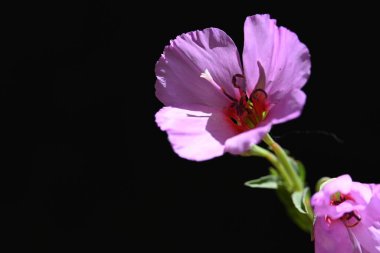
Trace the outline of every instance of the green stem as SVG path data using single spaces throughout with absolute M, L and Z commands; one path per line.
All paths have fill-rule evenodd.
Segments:
M 285 186 L 290 188 L 290 190 L 293 186 L 292 180 L 289 176 L 284 167 L 275 155 L 274 155 L 269 151 L 257 145 L 254 145 L 251 149 L 250 153 L 249 154 L 256 156 L 262 157 L 268 160 L 277 170 L 284 181 Z
M 290 162 L 290 160 L 286 153 L 279 144 L 275 142 L 269 134 L 265 135 L 267 136 L 264 136 L 263 140 L 267 145 L 271 147 L 274 152 L 277 156 L 281 163 L 284 167 L 286 171 L 286 174 L 289 176 L 292 183 L 292 186 L 294 186 L 294 191 L 302 191 L 303 189 L 303 184 L 301 180 L 294 169 L 293 168 Z

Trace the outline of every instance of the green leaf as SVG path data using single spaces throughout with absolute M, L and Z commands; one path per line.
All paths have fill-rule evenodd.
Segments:
M 307 187 L 302 191 L 293 192 L 291 196 L 293 204 L 299 212 L 303 214 L 307 214 L 308 212 L 307 208 L 306 207 L 306 203 L 308 196 L 309 192 L 309 188 Z
M 245 185 L 252 188 L 256 188 L 273 189 L 277 189 L 279 184 L 279 178 L 276 176 L 272 175 L 269 175 L 256 179 L 245 182 Z

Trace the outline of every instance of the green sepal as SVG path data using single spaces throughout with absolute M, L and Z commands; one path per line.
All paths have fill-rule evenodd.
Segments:
M 303 214 L 307 214 L 307 207 L 306 209 L 307 204 L 306 202 L 310 191 L 308 187 L 307 187 L 302 191 L 293 192 L 291 196 L 293 203 L 295 207 L 299 212 Z
M 323 177 L 321 178 L 320 178 L 316 184 L 315 191 L 316 189 L 316 192 L 320 191 L 324 186 L 327 183 L 332 179 L 328 177 Z
M 278 189 L 279 184 L 280 184 L 278 176 L 274 175 L 268 175 L 266 176 L 265 176 L 245 182 L 244 186 L 245 185 L 252 188 L 275 189 Z

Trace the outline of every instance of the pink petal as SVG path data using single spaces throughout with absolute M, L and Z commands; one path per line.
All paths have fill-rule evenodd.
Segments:
M 299 117 L 302 111 L 304 105 L 306 101 L 306 96 L 304 92 L 300 90 L 294 90 L 282 97 L 282 99 L 275 103 L 271 109 L 268 115 L 268 119 L 270 120 L 272 124 L 277 124 L 285 122 L 295 118 Z M 270 102 L 277 101 L 276 96 L 277 95 L 273 95 Z
M 333 222 L 329 224 L 325 221 L 324 217 L 318 217 L 315 222 L 314 226 L 315 248 L 315 253 L 349 253 L 353 252 L 354 248 L 349 236 L 347 229 L 342 222 L 338 221 Z
M 322 190 L 324 192 L 328 195 L 330 196 L 338 192 L 345 194 L 348 194 L 351 190 L 352 184 L 352 180 L 350 176 L 346 174 L 333 179 L 324 186 Z
M 316 216 L 320 216 L 323 217 L 326 215 L 327 215 L 329 207 L 330 207 L 330 196 L 325 194 L 323 191 L 319 191 L 314 194 L 311 199 L 311 205 L 312 205 Z
M 380 184 L 378 185 L 372 185 L 372 197 L 370 202 L 367 207 L 366 212 L 370 215 L 372 219 L 377 221 L 380 222 Z
M 207 108 L 204 110 L 193 111 L 170 107 L 165 107 L 156 113 L 156 121 L 161 130 L 166 131 L 170 142 L 174 150 L 179 156 L 190 160 L 201 161 L 220 156 L 224 153 L 224 143 L 226 139 L 236 134 L 226 121 L 223 113 L 214 110 L 212 113 L 206 113 L 202 111 L 210 111 L 211 109 Z
M 157 79 L 155 87 L 157 96 L 161 102 L 168 106 L 172 106 L 186 109 L 188 105 L 203 105 L 215 108 L 220 108 L 231 103 L 225 95 L 208 81 L 200 76 L 207 68 L 216 83 L 226 91 L 230 96 L 235 96 L 235 91 L 231 81 L 234 74 L 242 73 L 238 50 L 230 37 L 222 31 L 216 28 L 211 28 L 200 31 L 195 31 L 180 35 L 165 48 L 164 52 L 156 65 L 156 73 Z
M 372 184 L 373 190 L 373 195 L 370 202 L 365 210 L 365 211 L 360 212 L 362 220 L 358 225 L 352 228 L 352 230 L 363 246 L 368 252 L 373 253 L 380 253 L 380 186 L 373 186 Z
M 361 212 L 361 220 L 359 224 L 351 228 L 352 231 L 355 235 L 364 249 L 371 253 L 379 253 L 380 251 L 380 221 L 375 221 L 370 218 L 366 213 L 367 212 Z
M 355 199 L 355 203 L 359 205 L 363 205 L 366 206 L 370 202 L 373 195 L 372 191 L 369 185 L 357 182 L 353 182 L 351 188 L 350 192 L 350 196 L 354 199 Z
M 270 15 L 254 15 L 247 18 L 244 25 L 244 47 L 243 58 L 245 74 L 247 78 L 247 88 L 249 93 L 254 89 L 259 76 L 257 61 L 261 63 L 265 71 L 267 83 L 265 89 L 269 95 L 278 92 L 285 95 L 292 89 L 299 89 L 303 87 L 310 75 L 310 57 L 308 49 L 304 44 L 300 42 L 296 34 L 283 27 L 277 27 L 275 19 L 270 19 Z
M 263 124 L 253 129 L 239 134 L 227 140 L 225 144 L 226 152 L 228 152 L 232 154 L 240 154 L 244 152 L 249 150 L 252 146 L 259 143 L 263 137 L 263 136 L 269 132 L 271 128 L 271 124 L 267 123 L 268 124 Z

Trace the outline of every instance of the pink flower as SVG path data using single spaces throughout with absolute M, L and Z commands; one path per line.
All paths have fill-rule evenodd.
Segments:
M 318 192 L 312 197 L 311 201 L 315 214 L 316 218 L 314 226 L 315 248 L 315 253 L 348 253 L 355 252 L 380 253 L 380 185 L 370 184 L 364 184 L 352 181 L 350 175 L 343 175 L 330 181 Z
M 175 152 L 181 157 L 198 161 L 205 160 L 220 156 L 226 152 L 234 154 L 241 154 L 260 141 L 264 135 L 270 131 L 272 125 L 281 123 L 295 118 L 299 116 L 306 100 L 305 94 L 300 90 L 306 82 L 310 74 L 310 63 L 308 50 L 305 45 L 301 43 L 295 34 L 285 28 L 276 26 L 276 22 L 267 15 L 254 15 L 247 18 L 244 25 L 244 38 L 243 66 L 241 63 L 238 51 L 233 41 L 226 33 L 216 28 L 210 28 L 200 31 L 195 31 L 180 35 L 167 46 L 156 65 L 156 96 L 165 106 L 156 115 L 156 122 L 161 129 L 167 132 L 169 140 Z

